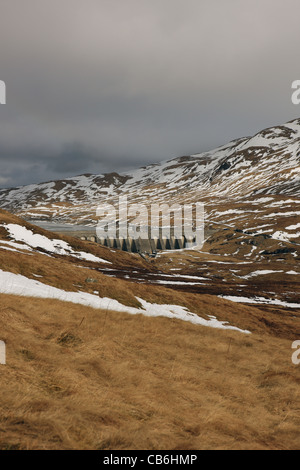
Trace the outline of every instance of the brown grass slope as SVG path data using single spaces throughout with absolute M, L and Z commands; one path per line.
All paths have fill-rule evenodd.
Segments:
M 228 321 L 231 325 L 254 332 L 262 332 L 290 339 L 291 333 L 300 333 L 299 311 L 289 309 L 285 310 L 269 307 L 253 307 L 248 305 L 234 304 L 214 296 L 173 290 L 165 287 L 129 282 L 125 280 L 108 277 L 97 270 L 99 264 L 79 260 L 70 256 L 63 256 L 55 255 L 50 257 L 38 252 L 31 255 L 2 250 L 0 245 L 0 269 L 22 275 L 32 279 L 68 291 L 82 291 L 90 293 L 99 292 L 99 296 L 113 298 L 125 305 L 139 307 L 138 297 L 152 303 L 181 305 L 207 319 L 210 314 L 222 321 Z M 68 241 L 74 248 L 78 242 L 78 248 L 104 258 L 111 258 L 112 266 L 119 266 L 118 263 L 129 269 L 136 267 L 151 270 L 156 269 L 136 255 L 120 252 L 113 252 L 96 244 L 84 242 L 68 237 Z M 46 236 L 58 238 L 56 234 L 42 230 L 29 224 L 18 218 L 2 211 L 0 215 L 0 223 L 17 223 Z M 7 238 L 7 232 L 0 233 L 0 238 Z M 43 277 L 36 278 L 36 274 Z
M 66 290 L 91 292 L 98 291 L 99 295 L 114 298 L 126 305 L 138 306 L 137 296 L 151 302 L 183 305 L 204 318 L 213 315 L 235 326 L 252 331 L 252 336 L 200 327 L 181 321 L 102 311 L 58 301 L 0 295 L 0 339 L 7 343 L 7 364 L 0 367 L 0 449 L 182 449 L 299 448 L 299 368 L 291 363 L 291 343 L 300 337 L 299 311 L 234 304 L 214 296 L 180 291 L 107 277 L 99 272 L 95 264 L 64 256 L 46 256 L 42 252 L 33 254 L 8 252 L 0 249 L 0 269 L 24 275 L 42 282 Z M 77 241 L 70 238 L 68 242 L 76 249 L 90 252 L 125 268 L 155 269 L 136 256 L 108 250 L 95 244 Z M 2 211 L 0 215 L 0 223 L 19 223 L 46 236 L 50 234 Z M 8 239 L 5 231 L 1 230 L 0 239 Z
M 297 449 L 300 445 L 299 427 L 300 421 L 299 387 L 300 381 L 300 367 L 291 363 L 291 341 L 260 333 L 248 336 L 238 333 L 194 326 L 188 323 L 161 318 L 152 318 L 101 311 L 61 302 L 1 295 L 0 320 L 1 337 L 7 342 L 7 366 L 0 366 L 0 449 L 281 449 Z

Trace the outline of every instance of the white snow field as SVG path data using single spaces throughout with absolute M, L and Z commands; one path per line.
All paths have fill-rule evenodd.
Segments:
M 276 305 L 284 307 L 296 309 L 300 309 L 300 304 L 281 301 L 277 299 L 274 299 L 274 300 L 262 297 L 249 298 L 247 297 L 237 296 L 219 295 L 218 297 L 234 302 L 240 303 L 259 304 L 267 304 Z
M 218 321 L 214 316 L 209 316 L 209 320 L 205 320 L 194 313 L 189 312 L 186 308 L 176 305 L 164 305 L 148 303 L 144 300 L 137 297 L 137 299 L 141 304 L 143 308 L 135 308 L 124 305 L 113 299 L 107 298 L 102 298 L 96 295 L 83 292 L 69 292 L 47 285 L 35 280 L 30 279 L 21 275 L 0 270 L 0 294 L 10 294 L 28 297 L 32 297 L 48 299 L 56 299 L 61 301 L 79 304 L 97 309 L 116 311 L 132 314 L 141 314 L 153 317 L 166 317 L 190 322 L 196 325 L 198 325 L 227 330 L 233 330 L 250 335 L 250 332 L 230 325 L 226 322 Z
M 38 234 L 33 234 L 33 232 L 25 227 L 17 224 L 4 224 L 0 226 L 0 227 L 4 227 L 11 237 L 18 242 L 22 242 L 26 245 L 14 244 L 18 248 L 25 249 L 29 247 L 34 248 L 40 248 L 50 253 L 75 257 L 84 260 L 94 262 L 112 264 L 108 261 L 103 259 L 82 251 L 78 252 L 74 251 L 68 243 L 58 239 L 50 239 L 45 236 Z M 12 247 L 14 242 L 9 242 Z

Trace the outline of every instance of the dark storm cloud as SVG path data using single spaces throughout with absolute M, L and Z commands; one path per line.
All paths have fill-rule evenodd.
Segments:
M 7 104 L 0 106 L 0 186 L 24 184 L 90 172 L 120 171 L 176 156 L 204 151 L 238 137 L 251 134 L 263 128 L 298 117 L 299 109 L 291 103 L 291 82 L 300 78 L 297 60 L 300 35 L 298 23 L 300 8 L 299 0 L 251 0 L 226 0 L 113 0 L 25 0 L 1 0 L 0 33 L 0 78 L 7 84 Z
M 50 146 L 42 147 L 7 147 L 0 145 L 0 187 L 9 187 L 33 183 L 37 183 L 48 180 L 55 180 L 69 177 L 71 175 L 76 175 L 90 173 L 100 173 L 112 171 L 109 161 L 114 157 L 109 150 L 104 149 L 100 150 L 85 146 L 82 143 L 75 142 L 66 144 L 59 149 L 49 149 Z M 139 163 L 129 155 L 124 156 L 124 161 L 123 166 L 119 165 L 122 171 L 135 166 Z

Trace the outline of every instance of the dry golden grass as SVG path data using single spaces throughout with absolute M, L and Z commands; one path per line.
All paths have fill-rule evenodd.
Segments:
M 248 305 L 234 304 L 219 298 L 214 295 L 201 295 L 188 292 L 177 291 L 160 286 L 133 283 L 125 280 L 107 277 L 97 270 L 98 264 L 77 259 L 72 257 L 55 255 L 50 257 L 42 253 L 35 252 L 32 256 L 29 252 L 19 253 L 0 250 L 0 269 L 22 275 L 37 281 L 36 274 L 39 282 L 68 291 L 82 291 L 91 293 L 97 291 L 101 297 L 107 297 L 115 299 L 127 306 L 139 307 L 136 296 L 152 303 L 181 305 L 207 319 L 209 314 L 215 316 L 222 321 L 228 321 L 231 325 L 254 332 L 274 335 L 289 339 L 291 331 L 300 336 L 299 311 L 274 307 L 255 307 Z M 115 252 L 94 243 L 83 242 L 74 238 L 67 238 L 68 242 L 76 249 L 80 249 L 108 259 L 111 257 L 111 264 L 104 267 L 143 267 L 145 262 L 149 271 L 156 268 L 135 255 L 119 251 Z M 52 234 L 37 227 L 32 226 L 15 216 L 0 210 L 0 222 L 22 224 L 28 228 L 49 237 L 59 238 L 57 234 Z M 172 253 L 172 264 L 176 267 L 176 260 L 182 260 L 182 256 L 189 257 L 189 252 L 176 254 Z M 6 231 L 0 227 L 0 239 L 7 237 Z M 164 268 L 168 272 L 168 266 L 165 260 Z M 163 268 L 158 258 L 158 267 Z M 196 252 L 192 252 L 193 259 Z
M 181 305 L 207 319 L 209 315 L 216 316 L 218 320 L 228 322 L 234 326 L 254 332 L 262 332 L 286 338 L 290 338 L 290 332 L 300 333 L 300 311 L 271 307 L 255 307 L 248 305 L 235 304 L 211 295 L 203 295 L 177 291 L 160 286 L 133 283 L 125 280 L 108 277 L 95 270 L 95 266 L 88 268 L 91 263 L 86 263 L 66 257 L 47 257 L 45 262 L 45 256 L 36 252 L 33 256 L 0 250 L 0 269 L 22 275 L 37 281 L 35 275 L 41 276 L 38 281 L 54 287 L 68 291 L 82 291 L 92 293 L 97 290 L 100 297 L 108 297 L 116 300 L 127 306 L 140 307 L 137 297 L 152 303 Z M 83 270 L 77 263 L 81 265 L 87 264 Z
M 186 322 L 101 311 L 61 302 L 0 295 L 0 324 L 1 338 L 7 342 L 7 365 L 0 367 L 1 386 L 0 393 L 0 449 L 260 449 L 295 449 L 300 447 L 299 427 L 300 423 L 299 395 L 300 367 L 291 363 L 291 342 L 296 339 L 292 333 L 290 340 L 277 338 L 262 331 L 249 336 L 238 333 L 195 326 Z M 217 317 L 226 303 L 214 306 Z
M 215 330 L 164 318 L 151 318 L 91 309 L 57 301 L 0 295 L 0 338 L 7 343 L 7 365 L 0 367 L 0 449 L 244 449 L 249 448 L 286 449 L 299 448 L 299 396 L 300 368 L 291 363 L 291 342 L 300 337 L 299 311 L 272 307 L 257 307 L 235 304 L 211 295 L 201 295 L 107 277 L 96 270 L 95 264 L 64 256 L 49 257 L 41 253 L 30 255 L 0 250 L 0 269 L 24 275 L 44 283 L 69 291 L 99 292 L 100 296 L 114 298 L 126 305 L 138 306 L 137 296 L 150 302 L 182 305 L 204 318 L 211 315 L 255 334 L 249 336 L 234 332 Z M 161 263 L 146 263 L 135 255 L 112 251 L 94 244 L 64 237 L 77 250 L 84 250 L 111 261 L 112 266 L 156 270 Z M 49 236 L 49 232 L 39 229 L 4 211 L 0 211 L 0 223 L 20 223 L 39 233 Z M 0 239 L 7 239 L 6 231 L 0 228 Z M 181 255 L 172 254 L 173 264 L 176 259 L 181 260 Z

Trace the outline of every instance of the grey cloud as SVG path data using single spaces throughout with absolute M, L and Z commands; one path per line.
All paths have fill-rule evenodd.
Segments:
M 120 171 L 184 154 L 200 152 L 224 143 L 232 139 L 257 132 L 262 128 L 298 117 L 299 109 L 291 104 L 291 82 L 300 78 L 297 60 L 300 35 L 298 23 L 300 8 L 299 0 L 243 0 L 228 0 L 224 3 L 217 0 L 88 0 L 25 0 L 1 0 L 0 36 L 1 78 L 7 85 L 7 104 L 0 106 L 0 186 L 29 183 L 89 172 Z
M 70 177 L 85 173 L 92 173 L 97 174 L 115 171 L 115 164 L 109 162 L 113 161 L 113 157 L 118 158 L 118 170 L 123 171 L 140 165 L 140 160 L 135 158 L 130 155 L 123 154 L 111 155 L 108 150 L 84 146 L 82 143 L 74 142 L 63 145 L 61 148 L 47 147 L 13 147 L 11 148 L 0 145 L 0 187 L 10 187 L 33 183 Z M 151 163 L 150 156 L 147 163 Z

